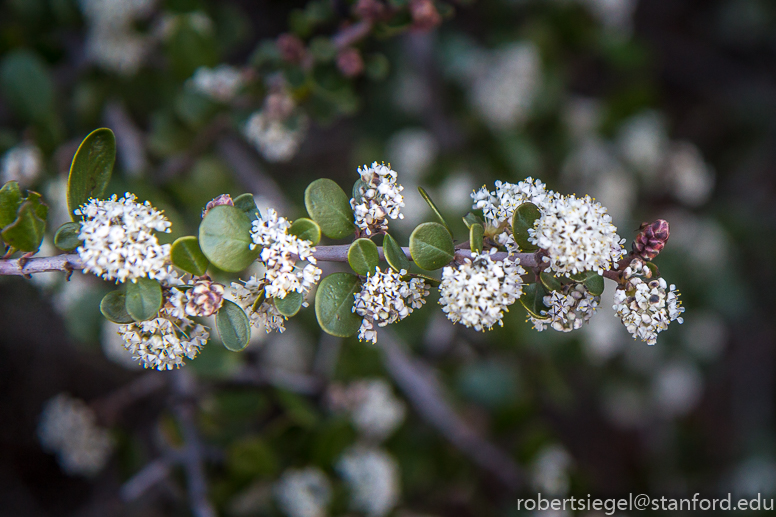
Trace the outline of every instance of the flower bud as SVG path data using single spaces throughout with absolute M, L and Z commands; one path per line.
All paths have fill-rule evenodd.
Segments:
M 646 260 L 651 261 L 658 255 L 665 245 L 670 235 L 669 224 L 666 220 L 659 219 L 651 223 L 642 223 L 638 234 L 632 245 L 633 252 L 640 257 Z
M 358 50 L 352 47 L 348 47 L 339 52 L 336 63 L 339 70 L 347 77 L 351 78 L 360 75 L 364 69 L 364 63 L 360 53 Z
M 193 317 L 197 316 L 202 317 L 210 316 L 219 309 L 220 309 L 223 303 L 224 286 L 209 280 L 199 280 L 194 283 L 192 288 L 186 291 L 186 301 L 185 310 L 186 314 Z
M 410 0 L 410 11 L 413 21 L 413 26 L 414 28 L 422 31 L 429 30 L 440 24 L 442 20 L 440 15 L 435 6 L 432 0 Z
M 367 21 L 375 21 L 379 19 L 384 15 L 386 10 L 385 5 L 378 0 L 358 0 L 358 1 L 353 10 L 356 16 Z
M 224 205 L 234 206 L 234 202 L 229 194 L 223 194 L 218 196 L 209 202 L 207 204 L 202 214 L 203 219 L 206 216 L 210 209 L 214 208 L 215 206 Z
M 278 36 L 276 45 L 282 59 L 287 62 L 297 64 L 301 62 L 305 55 L 305 47 L 303 41 L 297 37 L 291 34 L 285 33 Z

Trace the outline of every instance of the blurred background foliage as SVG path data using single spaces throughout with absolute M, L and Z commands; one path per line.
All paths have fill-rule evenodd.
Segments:
M 607 206 L 621 235 L 630 239 L 641 222 L 667 218 L 673 235 L 656 262 L 666 278 L 683 292 L 685 323 L 662 334 L 654 348 L 632 340 L 610 310 L 613 286 L 608 284 L 600 313 L 579 333 L 534 332 L 517 305 L 505 318 L 505 326 L 482 335 L 448 323 L 434 300 L 394 329 L 412 359 L 432 371 L 445 399 L 471 431 L 524 471 L 522 483 L 512 485 L 475 461 L 430 420 L 378 346 L 322 336 L 309 308 L 291 321 L 283 335 L 258 336 L 242 355 L 212 343 L 180 373 L 138 372 L 97 309 L 109 286 L 90 276 L 49 274 L 0 280 L 0 448 L 0 515 L 202 515 L 180 457 L 189 451 L 181 403 L 192 410 L 208 482 L 205 495 L 218 515 L 488 516 L 514 514 L 515 494 L 620 495 L 635 491 L 658 495 L 776 493 L 774 304 L 776 57 L 776 5 L 766 0 L 556 0 L 411 1 L 8 0 L 0 4 L 0 148 L 3 182 L 13 179 L 43 194 L 51 210 L 42 255 L 53 255 L 52 234 L 67 219 L 63 182 L 80 139 L 96 127 L 109 126 L 117 135 L 119 159 L 110 192 L 132 192 L 163 209 L 174 225 L 169 241 L 196 229 L 204 205 L 218 194 L 252 192 L 262 210 L 273 206 L 288 218 L 303 216 L 303 188 L 319 176 L 335 179 L 348 192 L 359 164 L 389 161 L 405 187 L 405 221 L 392 227 L 404 244 L 413 226 L 433 218 L 415 188 L 426 186 L 462 242 L 471 191 L 496 180 L 515 182 L 533 175 L 560 192 L 590 194 Z M 39 416 L 46 401 L 62 391 L 86 401 L 113 438 L 114 450 L 96 476 L 69 475 L 35 438 Z M 198 72 L 227 63 L 239 78 L 219 89 Z

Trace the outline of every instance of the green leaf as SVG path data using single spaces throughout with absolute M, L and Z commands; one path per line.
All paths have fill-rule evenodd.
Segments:
M 588 291 L 595 296 L 599 296 L 603 293 L 604 289 L 604 277 L 596 272 L 592 271 L 588 273 L 586 280 L 585 278 L 584 284 Z
M 228 349 L 235 352 L 243 350 L 249 343 L 251 334 L 250 323 L 249 319 L 244 310 L 235 303 L 225 299 L 221 308 L 217 313 L 216 318 L 216 323 L 221 340 L 224 346 Z
M 449 228 L 449 227 L 441 213 L 426 191 L 422 187 L 418 186 L 418 190 L 421 195 L 430 207 L 436 216 L 447 231 L 452 235 L 452 233 Z
M 36 215 L 41 219 L 45 221 L 47 217 L 48 213 L 48 206 L 42 201 L 42 197 L 39 193 L 32 191 L 28 191 L 28 195 L 26 201 L 33 203 L 33 209 Z
M 543 304 L 543 299 L 548 293 L 541 283 L 537 282 L 528 285 L 523 288 L 523 293 L 520 298 L 520 302 L 529 313 L 536 318 L 543 319 L 547 317 L 541 315 L 541 311 L 546 311 L 549 309 Z
M 403 270 L 407 273 L 410 269 L 410 262 L 401 248 L 393 237 L 386 233 L 383 240 L 383 250 L 385 258 L 388 263 L 396 272 L 400 272 Z
M 17 213 L 23 202 L 23 200 L 18 182 L 14 181 L 8 181 L 0 190 L 0 228 L 4 228 L 15 221 L 17 217 Z
M 512 224 L 513 235 L 516 242 L 522 251 L 534 251 L 539 248 L 528 241 L 528 229 L 534 227 L 534 222 L 541 217 L 541 212 L 535 204 L 527 202 L 517 207 L 513 215 Z
M 12 223 L 4 228 L 2 232 L 2 239 L 8 245 L 21 251 L 28 252 L 34 252 L 38 250 L 43 239 L 45 227 L 45 219 L 42 219 L 36 212 L 36 204 L 32 201 L 25 201 L 19 209 L 16 220 Z
M 348 261 L 352 269 L 360 275 L 364 276 L 374 274 L 379 262 L 379 255 L 377 247 L 375 243 L 369 239 L 365 238 L 359 238 L 351 244 L 347 254 Z
M 321 237 L 321 227 L 314 221 L 307 218 L 299 218 L 294 221 L 289 228 L 288 233 L 294 235 L 300 239 L 309 241 L 314 245 L 319 244 Z
M 24 121 L 39 123 L 44 122 L 54 114 L 54 87 L 45 63 L 37 54 L 28 50 L 15 50 L 5 55 L 0 66 L 0 86 L 3 96 L 9 105 Z
M 409 242 L 410 253 L 415 263 L 424 270 L 433 270 L 441 268 L 454 259 L 454 246 L 451 235 L 444 226 L 438 223 L 428 222 L 420 225 L 412 232 Z
M 173 265 L 195 276 L 201 276 L 205 274 L 210 263 L 200 248 L 198 239 L 194 236 L 186 236 L 180 238 L 173 242 L 171 249 L 171 258 Z
M 362 318 L 352 312 L 352 308 L 354 304 L 354 295 L 360 291 L 361 284 L 357 276 L 347 273 L 334 273 L 322 279 L 316 292 L 315 309 L 317 319 L 322 329 L 329 334 L 340 337 L 347 337 L 356 333 L 361 325 Z
M 257 220 L 259 211 L 253 195 L 249 193 L 246 193 L 239 196 L 233 200 L 235 207 L 245 213 L 251 221 Z
M 540 279 L 542 283 L 548 291 L 559 291 L 562 289 L 562 285 L 559 279 L 553 275 L 552 275 L 544 271 L 540 273 Z
M 418 278 L 422 279 L 432 287 L 438 287 L 442 282 L 438 279 L 427 275 L 414 273 L 406 276 L 413 278 Z
M 73 211 L 92 198 L 100 199 L 104 194 L 111 176 L 116 156 L 116 148 L 115 137 L 112 131 L 106 128 L 102 128 L 94 131 L 87 136 L 80 145 L 73 158 L 67 184 L 67 201 L 70 214 L 75 222 Z
M 645 266 L 650 270 L 652 274 L 652 278 L 659 278 L 660 274 L 658 269 L 656 265 L 650 261 L 646 261 L 648 262 L 645 262 Z
M 355 228 L 354 217 L 347 195 L 333 180 L 322 178 L 310 183 L 305 192 L 305 206 L 312 219 L 318 223 L 324 235 L 334 239 L 344 238 L 352 234 Z
M 484 223 L 483 219 L 476 214 L 470 212 L 462 218 L 464 223 L 468 229 L 474 224 L 481 224 L 484 228 Z
M 155 280 L 147 278 L 138 278 L 136 282 L 126 282 L 126 300 L 125 304 L 128 314 L 136 321 L 144 321 L 152 318 L 158 313 L 162 306 L 163 298 L 163 294 L 160 284 Z
M 275 306 L 282 315 L 288 318 L 295 316 L 302 306 L 303 300 L 303 294 L 295 291 L 287 294 L 285 298 L 274 298 Z
M 484 230 L 483 226 L 478 223 L 473 223 L 469 228 L 469 232 L 470 248 L 472 252 L 481 253 L 483 248 Z
M 124 292 L 120 290 L 115 290 L 106 294 L 103 298 L 100 304 L 100 311 L 106 319 L 114 323 L 121 324 L 126 324 L 131 323 L 134 321 L 126 309 L 126 297 Z
M 57 231 L 54 238 L 54 243 L 57 248 L 64 251 L 74 251 L 81 243 L 78 237 L 81 227 L 80 223 L 71 222 L 63 224 Z
M 199 232 L 199 245 L 206 258 L 217 267 L 227 272 L 240 272 L 249 266 L 257 257 L 259 253 L 259 248 L 251 249 L 250 247 L 253 243 L 251 236 L 251 222 L 245 214 L 237 208 L 227 205 L 220 205 L 211 209 L 200 223 Z
M 365 191 L 369 189 L 369 184 L 360 178 L 355 181 L 353 186 L 352 193 L 352 197 L 356 205 L 357 204 L 361 204 L 363 196 L 361 192 L 361 188 L 365 188 Z

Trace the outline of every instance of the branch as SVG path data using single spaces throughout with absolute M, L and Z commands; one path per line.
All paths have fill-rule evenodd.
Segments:
M 443 388 L 434 376 L 432 370 L 419 360 L 411 358 L 404 350 L 394 334 L 386 329 L 382 329 L 379 344 L 384 352 L 384 360 L 387 370 L 421 416 L 464 454 L 480 467 L 489 472 L 511 491 L 517 491 L 525 481 L 525 474 L 509 455 L 482 437 L 457 414 L 445 399 Z
M 0 276 L 23 276 L 38 273 L 56 271 L 68 272 L 83 269 L 83 263 L 77 254 L 63 254 L 50 257 L 41 257 L 25 259 L 0 259 Z M 350 245 L 334 245 L 330 246 L 318 246 L 313 255 L 318 261 L 339 262 L 347 262 L 347 253 Z M 532 253 L 519 253 L 511 255 L 505 252 L 497 252 L 492 255 L 493 260 L 502 261 L 510 259 L 520 259 L 520 264 L 527 268 L 537 267 L 540 263 L 539 255 Z M 460 258 L 471 258 L 471 251 L 464 249 L 455 250 L 455 257 Z M 405 247 L 402 249 L 407 257 L 411 260 L 409 248 Z M 383 247 L 378 247 L 379 257 L 384 260 Z

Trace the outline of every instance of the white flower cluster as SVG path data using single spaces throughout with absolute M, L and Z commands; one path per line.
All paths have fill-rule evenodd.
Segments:
M 548 307 L 548 311 L 541 311 L 541 315 L 546 317 L 540 319 L 532 316 L 531 320 L 536 330 L 541 331 L 548 326 L 558 331 L 567 332 L 581 328 L 584 323 L 588 322 L 597 309 L 600 302 L 600 296 L 593 296 L 582 283 L 578 284 L 571 284 L 563 288 L 563 292 L 553 291 L 543 298 L 544 305 Z
M 669 287 L 663 278 L 649 279 L 649 270 L 640 259 L 634 259 L 624 272 L 624 277 L 627 281 L 626 288 L 614 291 L 614 310 L 634 339 L 639 338 L 650 345 L 656 344 L 657 334 L 667 329 L 670 322 L 676 320 L 681 324 L 684 320 L 679 316 L 686 310 L 681 305 L 678 292 L 672 283 Z
M 388 514 L 397 504 L 400 496 L 399 467 L 395 459 L 381 450 L 357 445 L 347 449 L 336 465 L 337 470 L 345 480 L 351 492 L 351 506 L 353 510 L 363 512 L 369 517 L 381 517 Z
M 319 469 L 315 467 L 308 467 L 303 469 L 291 469 L 286 471 L 274 487 L 274 494 L 282 511 L 289 517 L 323 517 L 327 514 L 326 509 L 331 499 L 331 486 L 325 474 Z
M 154 368 L 158 370 L 169 370 L 182 366 L 185 358 L 194 359 L 201 349 L 207 342 L 209 335 L 208 329 L 186 317 L 186 296 L 184 292 L 173 287 L 166 295 L 165 304 L 156 316 L 149 320 L 119 326 L 119 332 L 124 342 L 124 346 L 144 368 Z
M 30 186 L 37 180 L 44 168 L 43 156 L 39 148 L 32 144 L 21 144 L 8 150 L 3 156 L 1 162 L 0 179 L 0 183 L 5 183 L 9 181 L 16 181 L 23 186 Z
M 40 416 L 37 433 L 43 449 L 56 455 L 61 468 L 68 474 L 91 476 L 96 474 L 104 467 L 114 448 L 114 442 L 108 431 L 97 425 L 95 413 L 81 400 L 61 393 L 47 401 Z
M 256 111 L 248 120 L 244 128 L 243 132 L 247 140 L 252 143 L 268 162 L 287 162 L 295 156 L 306 134 L 309 124 L 308 120 L 303 114 L 284 120 L 279 120 L 269 116 L 262 111 Z
M 249 278 L 244 284 L 237 282 L 231 284 L 233 294 L 237 303 L 245 310 L 249 317 L 251 325 L 256 328 L 269 333 L 273 331 L 284 332 L 285 328 L 284 324 L 285 318 L 277 309 L 271 301 L 265 299 L 260 303 L 258 307 L 253 308 L 257 300 L 263 294 L 265 282 L 263 279 L 259 279 L 254 275 Z
M 515 184 L 501 181 L 495 181 L 496 190 L 492 192 L 485 186 L 471 194 L 473 202 L 473 209 L 482 209 L 487 226 L 506 229 L 510 226 L 515 209 L 522 204 L 528 202 L 535 204 L 541 209 L 551 200 L 553 192 L 546 190 L 546 185 L 539 180 L 529 177 Z M 504 231 L 495 235 L 495 240 L 512 252 L 519 251 L 513 237 L 510 232 Z
M 502 318 L 504 313 L 522 294 L 522 276 L 526 272 L 517 261 L 494 261 L 489 254 L 496 251 L 492 249 L 489 253 L 478 254 L 472 252 L 472 259 L 467 259 L 456 268 L 448 266 L 443 269 L 439 302 L 448 318 L 455 323 L 459 321 L 467 327 L 472 327 L 479 331 L 490 329 L 497 323 L 503 326 Z
M 363 317 L 362 325 L 359 330 L 359 339 L 377 343 L 377 333 L 373 326 L 374 322 L 380 327 L 402 320 L 425 303 L 424 296 L 429 295 L 428 286 L 422 278 L 412 278 L 408 281 L 403 280 L 401 274 L 397 273 L 390 268 L 383 272 L 376 267 L 374 273 L 367 276 L 360 292 L 354 295 L 355 299 L 352 311 Z M 402 274 L 407 274 L 403 269 Z
M 136 73 L 150 48 L 150 38 L 139 33 L 133 26 L 135 20 L 148 15 L 154 7 L 155 0 L 80 0 L 80 6 L 89 23 L 89 31 L 86 44 L 87 53 L 93 61 L 105 69 L 125 75 L 132 75 Z
M 333 409 L 348 412 L 355 427 L 362 435 L 372 440 L 381 441 L 388 437 L 404 420 L 406 413 L 406 407 L 402 400 L 394 396 L 390 384 L 383 379 L 371 379 L 353 382 L 346 387 L 333 386 L 329 393 L 330 402 Z
M 133 281 L 143 277 L 155 278 L 162 273 L 169 260 L 170 244 L 160 245 L 153 231 L 169 233 L 170 223 L 162 213 L 150 205 L 148 201 L 142 204 L 137 203 L 133 194 L 127 193 L 119 200 L 115 194 L 108 200 L 91 199 L 88 203 L 75 210 L 75 214 L 84 217 L 78 238 L 84 243 L 76 249 L 84 264 L 84 270 L 108 280 L 114 280 L 118 282 Z
M 405 218 L 400 212 L 401 208 L 405 206 L 402 194 L 403 186 L 396 183 L 397 174 L 388 166 L 374 162 L 370 167 L 365 166 L 357 168 L 363 183 L 359 188 L 357 197 L 350 200 L 350 204 L 354 211 L 356 225 L 367 235 L 371 235 L 377 232 L 388 230 L 387 218 L 396 219 Z
M 221 64 L 214 68 L 201 67 L 197 69 L 188 82 L 191 88 L 216 100 L 225 103 L 231 101 L 237 95 L 244 84 L 244 76 L 240 70 L 232 66 L 225 64 Z
M 616 228 L 611 221 L 611 217 L 603 206 L 589 197 L 562 196 L 556 193 L 553 197 L 541 210 L 542 214 L 533 228 L 528 229 L 530 242 L 547 251 L 549 256 L 544 257 L 545 262 L 549 262 L 550 269 L 561 275 L 575 274 L 586 271 L 597 271 L 600 275 L 605 270 L 611 269 L 622 256 L 624 239 L 620 239 Z
M 285 298 L 288 293 L 295 292 L 305 295 L 318 281 L 321 275 L 321 270 L 315 266 L 317 260 L 312 256 L 315 249 L 311 242 L 287 233 L 291 225 L 287 219 L 281 217 L 272 209 L 268 209 L 266 219 L 259 219 L 253 222 L 252 231 L 253 248 L 258 245 L 262 247 L 260 258 L 267 268 L 265 275 L 266 282 L 265 291 L 266 296 L 276 298 Z M 297 268 L 296 263 L 297 259 L 309 262 L 302 268 Z

